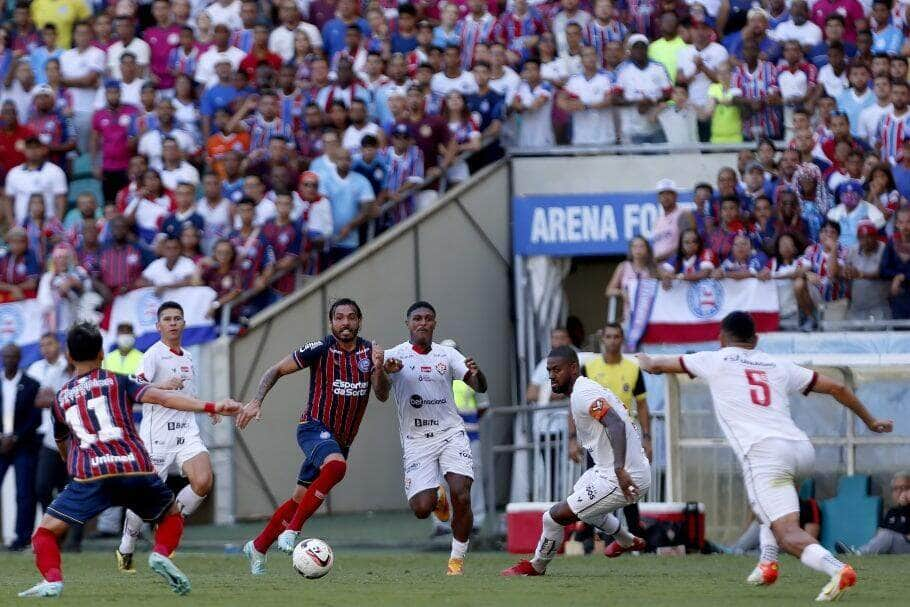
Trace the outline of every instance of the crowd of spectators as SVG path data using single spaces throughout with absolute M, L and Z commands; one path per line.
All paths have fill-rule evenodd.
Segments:
M 348 255 L 370 238 L 433 202 L 441 190 L 502 154 L 503 146 L 754 141 L 756 151 L 742 153 L 739 167 L 722 170 L 716 184 L 697 187 L 695 213 L 674 211 L 669 190 L 655 248 L 653 276 L 792 278 L 792 306 L 811 329 L 818 304 L 850 299 L 854 317 L 910 315 L 910 284 L 906 280 L 910 216 L 899 210 L 910 195 L 910 91 L 907 84 L 910 23 L 904 2 L 841 0 L 711 0 L 548 0 L 369 1 L 339 0 L 40 0 L 4 5 L 0 36 L 0 175 L 4 183 L 0 301 L 39 297 L 50 329 L 95 313 L 114 296 L 142 286 L 209 285 L 219 293 L 211 314 L 246 292 L 234 317 L 247 316 L 295 288 L 298 276 L 315 274 Z M 891 281 L 884 289 L 854 287 L 881 279 Z M 683 247 L 686 259 L 671 259 Z

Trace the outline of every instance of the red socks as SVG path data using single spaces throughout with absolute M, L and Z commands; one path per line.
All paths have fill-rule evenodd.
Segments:
M 287 527 L 290 530 L 299 531 L 306 520 L 320 507 L 330 490 L 343 479 L 346 472 L 346 462 L 339 460 L 332 460 L 323 465 L 318 476 L 308 488 Z
M 49 529 L 39 527 L 32 536 L 32 545 L 35 556 L 36 567 L 42 575 L 45 580 L 49 582 L 62 582 L 61 559 L 57 538 Z
M 178 513 L 172 513 L 163 517 L 158 524 L 155 533 L 155 543 L 153 551 L 168 558 L 176 549 L 180 541 L 183 532 L 184 524 L 183 517 Z
M 254 539 L 253 543 L 256 550 L 261 553 L 266 553 L 270 547 L 281 533 L 286 529 L 288 522 L 293 515 L 297 507 L 296 503 L 293 499 L 289 499 L 278 507 L 265 527 L 258 537 Z

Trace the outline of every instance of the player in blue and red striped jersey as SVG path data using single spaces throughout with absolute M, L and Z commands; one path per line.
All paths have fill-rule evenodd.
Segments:
M 57 394 L 53 406 L 55 438 L 61 455 L 66 461 L 72 480 L 50 505 L 32 539 L 36 565 L 43 577 L 42 582 L 19 594 L 20 597 L 57 597 L 63 590 L 59 539 L 71 525 L 81 525 L 111 506 L 126 506 L 146 521 L 157 524 L 153 551 L 149 558 L 149 567 L 165 579 L 175 593 L 183 595 L 190 591 L 190 582 L 168 557 L 177 548 L 183 531 L 183 519 L 175 503 L 173 494 L 155 473 L 150 457 L 141 440 L 132 418 L 133 404 L 150 402 L 178 410 L 236 415 L 241 409 L 241 404 L 229 399 L 216 403 L 199 401 L 178 393 L 140 384 L 126 376 L 102 370 L 103 342 L 99 329 L 90 323 L 80 323 L 70 329 L 67 336 L 68 359 L 75 367 L 74 378 L 66 383 Z
M 363 314 L 355 301 L 344 298 L 335 301 L 328 312 L 332 333 L 320 340 L 306 344 L 270 367 L 261 377 L 256 397 L 246 404 L 236 420 L 238 428 L 243 429 L 254 419 L 260 419 L 263 400 L 279 378 L 310 367 L 309 399 L 297 429 L 298 443 L 305 456 L 293 495 L 278 507 L 261 533 L 253 540 L 246 543 L 242 551 L 249 560 L 253 576 L 266 573 L 266 553 L 277 538 L 281 551 L 292 552 L 302 525 L 320 506 L 331 489 L 342 480 L 346 472 L 348 451 L 356 435 L 367 405 L 371 386 L 379 401 L 387 401 L 391 384 L 384 370 L 384 352 L 377 345 L 358 337 Z

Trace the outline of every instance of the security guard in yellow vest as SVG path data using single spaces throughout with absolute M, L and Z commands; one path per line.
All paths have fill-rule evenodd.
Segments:
M 116 336 L 117 349 L 106 355 L 102 363 L 102 368 L 109 371 L 126 375 L 135 375 L 138 369 L 142 359 L 142 352 L 135 348 L 135 338 L 133 330 L 133 326 L 129 323 L 122 323 L 117 326 L 117 338 Z
M 471 490 L 472 511 L 474 518 L 474 528 L 482 528 L 485 517 L 485 502 L 483 481 L 481 475 L 482 470 L 481 445 L 479 438 L 479 420 L 487 408 L 488 404 L 486 395 L 477 393 L 463 381 L 456 379 L 453 383 L 453 392 L 457 408 L 463 420 L 470 443 L 474 464 L 474 480 Z M 442 341 L 439 345 L 460 349 L 454 340 L 448 339 Z

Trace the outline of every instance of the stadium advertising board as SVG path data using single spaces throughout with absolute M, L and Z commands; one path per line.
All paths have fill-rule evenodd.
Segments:
M 661 211 L 654 191 L 641 192 L 624 192 L 560 195 L 530 195 L 513 197 L 513 241 L 514 253 L 520 255 L 581 256 L 610 255 L 624 255 L 632 238 L 640 235 L 649 239 Z M 692 192 L 680 192 L 679 201 L 685 203 L 692 201 Z

